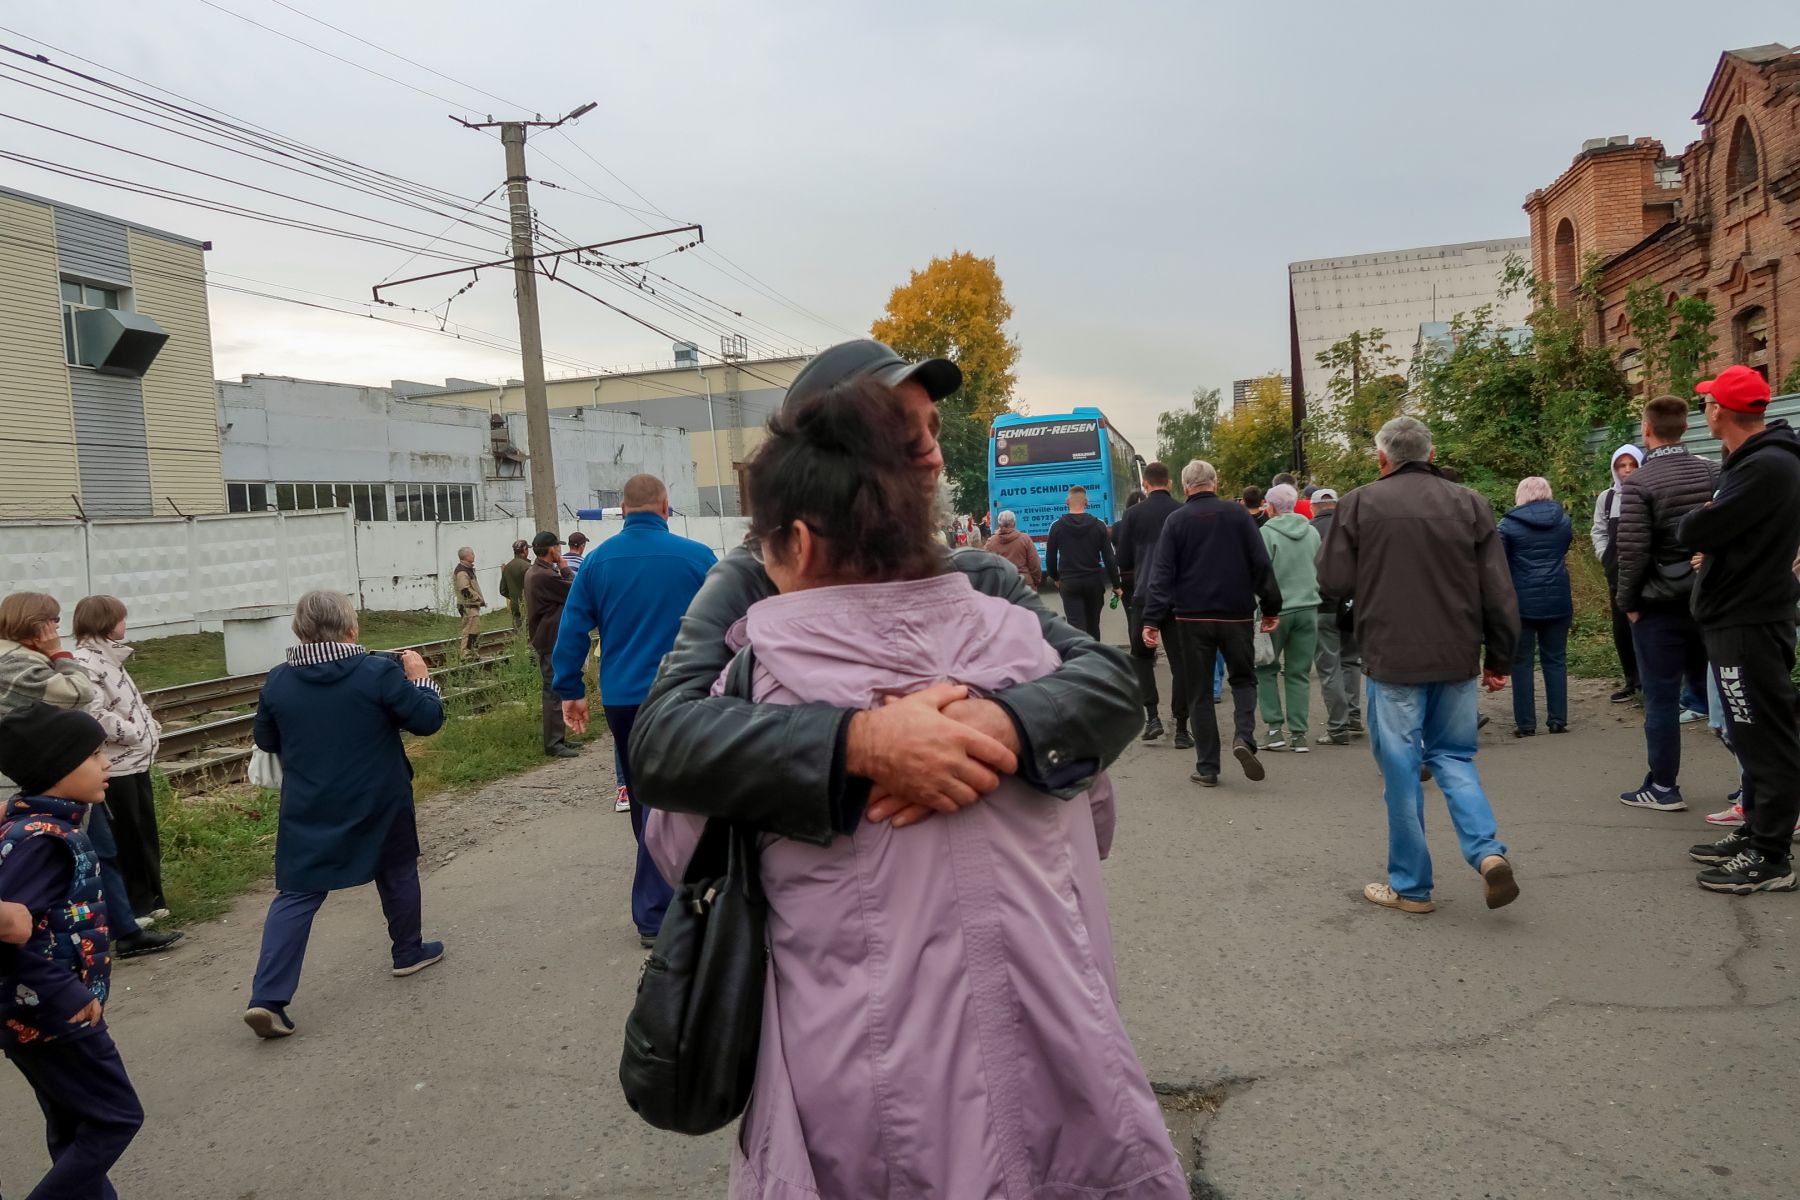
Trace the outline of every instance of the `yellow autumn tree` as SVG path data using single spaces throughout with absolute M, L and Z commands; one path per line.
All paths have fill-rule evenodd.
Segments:
M 947 257 L 937 257 L 891 293 L 885 314 L 874 322 L 870 333 L 909 359 L 939 357 L 954 360 L 964 372 L 963 388 L 940 405 L 945 472 L 963 512 L 980 512 L 985 506 L 987 433 L 993 419 L 1010 408 L 1020 347 L 1004 328 L 1013 315 L 993 259 L 955 250 Z
M 1272 476 L 1290 468 L 1292 453 L 1291 406 L 1278 371 L 1256 381 L 1244 404 L 1219 420 L 1212 437 L 1213 462 L 1220 478 L 1220 495 L 1234 495 L 1251 484 L 1267 489 Z

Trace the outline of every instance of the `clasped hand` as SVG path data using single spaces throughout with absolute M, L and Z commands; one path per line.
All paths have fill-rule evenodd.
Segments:
M 1001 776 L 1017 772 L 1018 737 L 1008 713 L 994 701 L 969 698 L 968 687 L 944 682 L 907 696 L 891 698 L 879 709 L 856 713 L 851 719 L 846 752 L 846 772 L 870 779 L 873 784 L 865 816 L 872 821 L 890 821 L 897 829 L 918 822 L 935 812 L 954 813 L 998 788 Z

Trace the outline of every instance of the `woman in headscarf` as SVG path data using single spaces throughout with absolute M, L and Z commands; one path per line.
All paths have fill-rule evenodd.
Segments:
M 1591 542 L 1605 572 L 1611 617 L 1613 639 L 1624 677 L 1623 687 L 1610 696 L 1612 703 L 1625 703 L 1634 698 L 1640 688 L 1636 657 L 1629 620 L 1616 604 L 1617 568 L 1616 540 L 1621 506 L 1621 485 L 1643 462 L 1643 451 L 1629 442 L 1615 450 L 1611 459 L 1612 486 L 1604 490 L 1596 500 L 1590 531 Z
M 1567 640 L 1573 616 L 1572 593 L 1566 558 L 1572 538 L 1572 523 L 1560 504 L 1552 498 L 1550 483 L 1542 477 L 1528 477 L 1520 482 L 1515 493 L 1515 507 L 1502 518 L 1499 528 L 1518 601 L 1521 630 L 1513 661 L 1513 701 L 1516 737 L 1532 736 L 1536 731 L 1534 658 L 1542 658 L 1549 733 L 1565 733 L 1567 726 Z

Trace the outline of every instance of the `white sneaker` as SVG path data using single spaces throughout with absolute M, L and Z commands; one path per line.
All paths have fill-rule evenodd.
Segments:
M 1688 709 L 1683 709 L 1679 717 L 1679 724 L 1686 724 L 1698 722 L 1703 722 L 1708 719 L 1706 714 Z
M 1709 814 L 1704 818 L 1707 823 L 1718 827 L 1733 828 L 1742 827 L 1745 823 L 1745 815 L 1741 803 L 1733 803 L 1729 807 L 1718 812 Z
M 1270 750 L 1282 750 L 1288 748 L 1288 743 L 1283 732 L 1278 729 L 1269 729 L 1261 749 Z
M 1292 751 L 1296 753 L 1303 753 L 1310 752 L 1310 747 L 1303 737 L 1296 737 L 1291 747 Z
M 622 785 L 618 787 L 614 809 L 615 813 L 626 813 L 630 812 L 629 789 Z

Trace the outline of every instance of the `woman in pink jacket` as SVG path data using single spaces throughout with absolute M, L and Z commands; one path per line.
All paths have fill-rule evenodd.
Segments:
M 733 1154 L 733 1198 L 1004 1197 L 1053 1200 L 1187 1197 L 1188 1186 L 1118 1010 L 1100 862 L 1111 839 L 1112 789 L 1102 776 L 1085 802 L 1061 802 L 1012 778 L 970 807 L 902 828 L 872 821 L 825 847 L 765 837 L 760 868 L 769 903 L 769 964 L 757 1078 Z M 752 647 L 758 702 L 864 708 L 947 681 L 983 695 L 1049 673 L 1058 664 L 1033 612 L 976 592 L 961 572 L 948 571 L 920 492 L 903 411 L 887 388 L 860 380 L 776 419 L 749 472 L 753 530 L 780 594 L 753 605 L 730 639 Z M 645 836 L 662 872 L 676 879 L 702 828 L 698 818 L 653 812 Z

